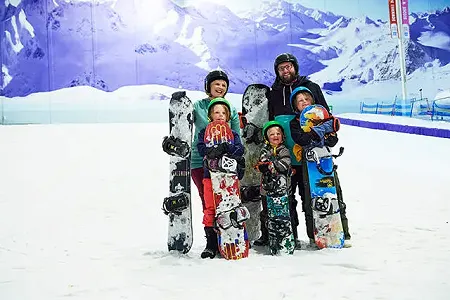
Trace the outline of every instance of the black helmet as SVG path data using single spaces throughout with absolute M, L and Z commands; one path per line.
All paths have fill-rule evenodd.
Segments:
M 205 87 L 205 91 L 208 95 L 210 92 L 210 87 L 211 83 L 215 80 L 224 80 L 227 84 L 227 90 L 226 90 L 224 95 L 227 93 L 229 85 L 229 81 L 228 77 L 226 73 L 220 70 L 214 70 L 210 72 L 209 73 L 205 78 L 205 84 L 204 89 Z
M 299 71 L 299 67 L 297 59 L 295 56 L 289 53 L 282 53 L 276 57 L 274 64 L 274 70 L 277 78 L 279 76 L 278 73 L 278 65 L 285 62 L 290 62 L 293 64 L 295 71 L 296 75 L 297 75 Z

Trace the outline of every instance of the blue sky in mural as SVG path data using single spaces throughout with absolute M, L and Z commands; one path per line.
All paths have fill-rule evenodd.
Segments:
M 328 11 L 340 15 L 344 15 L 348 17 L 355 17 L 368 16 L 374 19 L 388 20 L 388 4 L 387 0 L 312 0 L 301 0 L 299 1 L 288 1 L 292 3 L 299 3 L 306 7 L 315 8 L 324 11 Z M 410 12 L 423 12 L 431 10 L 442 9 L 443 7 L 450 6 L 450 0 L 409 0 L 409 8 Z M 248 0 L 244 1 L 240 0 L 227 0 L 225 5 L 235 12 L 237 13 L 252 9 L 258 8 L 261 4 L 262 0 Z M 189 5 L 205 1 L 193 0 L 175 1 L 172 1 L 179 4 Z M 205 0 L 208 2 L 213 2 L 223 4 L 224 0 Z

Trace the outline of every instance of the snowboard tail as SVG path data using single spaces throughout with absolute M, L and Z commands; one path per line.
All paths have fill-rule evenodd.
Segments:
M 211 177 L 214 201 L 216 205 L 216 221 L 218 236 L 218 245 L 219 251 L 224 258 L 228 260 L 235 260 L 247 257 L 249 250 L 249 245 L 245 222 L 249 217 L 249 212 L 245 207 L 241 206 L 241 202 L 239 196 L 239 181 L 236 174 L 224 173 L 217 171 L 211 171 Z
M 316 167 L 318 163 L 314 160 L 312 161 L 307 159 L 307 169 L 314 224 L 314 237 L 316 245 L 320 248 L 342 248 L 344 245 L 344 234 L 340 215 L 340 211 L 335 183 L 334 173 L 335 167 L 333 163 L 333 157 L 330 151 L 326 147 L 322 148 L 314 148 L 310 150 L 321 154 L 316 156 L 319 160 L 320 168 Z M 320 169 L 327 171 L 324 173 Z
M 272 255 L 285 254 L 293 254 L 295 247 L 295 243 L 290 216 L 289 203 L 289 198 L 287 192 L 287 180 L 285 175 L 277 174 L 267 174 L 263 176 L 263 186 L 267 193 L 266 197 L 268 212 L 268 222 L 267 226 L 269 233 L 269 248 Z

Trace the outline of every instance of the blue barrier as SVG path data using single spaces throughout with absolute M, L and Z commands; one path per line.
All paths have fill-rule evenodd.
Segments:
M 381 130 L 391 131 L 403 133 L 415 134 L 420 135 L 437 137 L 444 138 L 450 138 L 450 129 L 435 128 L 423 127 L 406 125 L 387 123 L 358 120 L 343 118 L 339 118 L 341 124 L 360 127 L 365 128 Z
M 392 113 L 394 109 L 394 104 L 384 104 L 382 103 L 378 105 L 378 114 L 387 115 L 392 115 Z
M 450 118 L 450 104 L 437 104 L 438 100 L 437 100 L 433 102 L 432 116 L 432 120 L 437 119 L 443 120 L 447 120 L 447 118 Z
M 450 99 L 443 99 L 435 100 L 430 104 L 427 98 L 419 100 L 412 99 L 406 104 L 401 104 L 395 103 L 389 104 L 383 103 L 369 104 L 362 102 L 360 104 L 360 113 L 365 114 L 376 114 L 397 116 L 401 116 L 426 118 L 428 117 L 432 120 L 439 120 L 450 121 Z
M 434 100 L 431 104 L 427 99 L 415 100 L 411 100 L 406 104 L 401 104 L 395 103 L 389 104 L 383 103 L 369 104 L 362 102 L 360 104 L 360 113 L 365 114 L 376 114 L 396 116 L 403 116 L 423 118 L 428 118 L 432 120 L 437 120 L 450 121 L 450 98 Z M 450 138 L 450 129 L 425 127 L 369 121 L 349 119 L 345 118 L 339 118 L 342 124 L 366 128 L 406 133 L 444 138 Z

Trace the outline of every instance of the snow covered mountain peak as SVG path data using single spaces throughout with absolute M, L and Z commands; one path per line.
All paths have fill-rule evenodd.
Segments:
M 5 0 L 4 3 L 5 3 L 5 7 L 9 7 L 7 6 L 10 5 L 17 7 L 20 4 L 22 0 Z
M 372 81 L 398 79 L 398 57 L 396 40 L 390 38 L 388 22 L 381 20 L 373 20 L 368 17 L 352 18 L 318 10 L 285 1 L 264 1 L 258 8 L 238 16 L 224 5 L 209 3 L 200 5 L 181 7 L 168 0 L 149 1 L 145 0 L 54 0 L 46 2 L 22 0 L 5 0 L 8 5 L 2 17 L 4 29 L 2 36 L 5 46 L 2 69 L 3 80 L 0 84 L 4 95 L 14 96 L 78 85 L 90 85 L 106 90 L 114 90 L 122 86 L 151 83 L 200 90 L 206 72 L 219 66 L 231 76 L 230 92 L 241 92 L 251 81 L 269 84 L 273 81 L 273 59 L 280 53 L 289 51 L 298 57 L 302 73 L 323 84 L 349 80 L 364 84 Z M 450 61 L 450 10 L 446 8 L 436 13 L 411 14 L 411 39 L 407 47 L 407 69 L 409 74 L 436 61 L 444 67 Z

